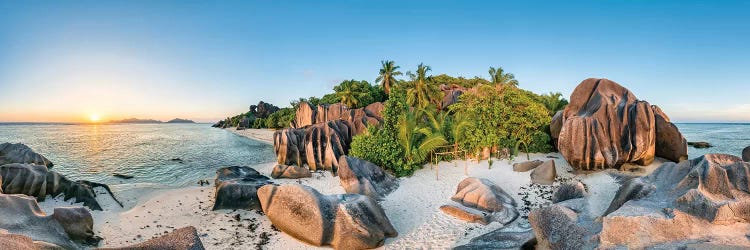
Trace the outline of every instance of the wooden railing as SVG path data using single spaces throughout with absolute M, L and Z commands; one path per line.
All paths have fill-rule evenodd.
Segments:
M 464 174 L 468 176 L 468 169 L 467 171 L 468 163 L 468 155 L 466 151 L 459 148 L 457 144 L 452 145 L 442 146 L 431 152 L 430 163 L 431 169 L 434 168 L 436 169 L 436 179 L 439 180 L 439 160 L 440 162 L 439 156 L 448 155 L 452 155 L 455 163 L 455 159 L 464 159 Z M 463 154 L 463 158 L 459 157 Z M 457 168 L 457 162 L 456 165 Z

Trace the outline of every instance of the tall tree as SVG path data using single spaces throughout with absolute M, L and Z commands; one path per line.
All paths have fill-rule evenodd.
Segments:
M 501 66 L 497 68 L 491 67 L 490 66 L 489 73 L 491 77 L 491 82 L 496 85 L 508 85 L 517 86 L 520 84 L 519 83 L 515 78 L 513 74 L 504 72 L 504 71 Z
M 361 103 L 366 102 L 368 98 L 371 99 L 369 95 L 370 89 L 370 85 L 365 81 L 348 80 L 343 82 L 339 85 L 334 87 L 335 94 L 340 98 L 340 102 L 351 108 L 358 108 Z
M 396 66 L 394 61 L 381 61 L 382 67 L 379 72 L 379 76 L 377 77 L 376 82 L 380 82 L 382 87 L 386 94 L 386 95 L 390 95 L 391 88 L 396 81 L 395 76 L 403 75 L 401 74 L 403 73 L 397 70 L 401 67 L 400 66 Z
M 420 163 L 425 161 L 430 152 L 447 143 L 447 141 L 441 133 L 435 131 L 428 126 L 419 125 L 422 120 L 422 118 L 416 113 L 420 111 L 407 111 L 404 115 L 400 116 L 397 125 L 397 140 L 403 149 L 407 163 L 411 165 Z
M 421 108 L 425 108 L 432 102 L 438 91 L 438 89 L 433 85 L 429 84 L 427 73 L 432 69 L 421 62 L 418 66 L 416 75 L 409 72 L 408 73 L 412 79 L 409 87 L 407 91 L 407 103 L 413 107 Z

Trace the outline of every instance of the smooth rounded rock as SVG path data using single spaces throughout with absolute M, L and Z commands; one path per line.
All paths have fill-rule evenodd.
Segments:
M 556 173 L 556 169 L 554 160 L 547 160 L 542 164 L 535 168 L 530 175 L 531 181 L 533 183 L 545 185 L 552 185 L 557 177 Z

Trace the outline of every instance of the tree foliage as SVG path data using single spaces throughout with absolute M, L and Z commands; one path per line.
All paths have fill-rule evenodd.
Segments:
M 557 92 L 551 92 L 547 94 L 539 95 L 539 100 L 547 109 L 550 116 L 553 116 L 556 112 L 564 109 L 569 103 L 567 99 L 563 98 L 561 93 Z
M 381 61 L 382 68 L 379 70 L 379 74 L 377 78 L 376 77 L 376 82 L 380 82 L 383 89 L 386 95 L 390 95 L 390 91 L 392 86 L 398 81 L 395 77 L 403 74 L 398 70 L 401 66 L 396 66 L 394 61 Z
M 493 68 L 495 67 L 490 67 L 488 73 L 489 71 L 490 76 L 490 80 L 493 84 L 498 85 L 507 85 L 518 86 L 519 82 L 516 80 L 514 75 L 510 73 L 506 73 L 502 68 L 503 67 Z

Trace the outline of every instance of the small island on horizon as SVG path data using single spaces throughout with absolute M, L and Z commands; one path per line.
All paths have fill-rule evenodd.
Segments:
M 149 119 L 127 118 L 129 119 L 115 120 L 111 120 L 106 123 L 113 124 L 148 124 L 169 123 L 195 123 L 194 121 L 187 119 L 176 118 L 165 122 L 159 120 Z

